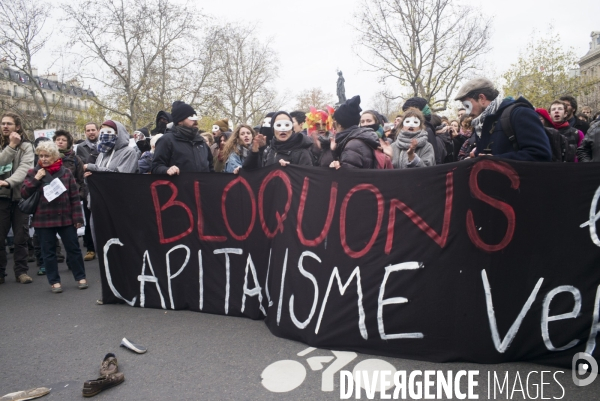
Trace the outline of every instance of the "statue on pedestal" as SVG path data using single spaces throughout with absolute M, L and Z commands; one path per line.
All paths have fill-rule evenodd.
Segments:
M 342 74 L 342 71 L 338 71 L 337 90 L 338 101 L 338 105 L 342 104 L 346 101 L 345 90 L 344 84 L 345 80 Z

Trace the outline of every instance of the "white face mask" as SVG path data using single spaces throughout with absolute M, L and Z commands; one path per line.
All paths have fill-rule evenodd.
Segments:
M 462 103 L 465 109 L 465 113 L 467 116 L 471 114 L 473 107 L 471 102 L 469 101 L 463 101 Z
M 273 126 L 274 130 L 278 131 L 283 132 L 291 131 L 293 127 L 293 123 L 291 121 L 287 120 L 279 120 L 275 122 Z
M 419 118 L 410 116 L 412 117 L 407 117 L 403 122 L 403 127 L 406 128 L 419 128 L 421 125 L 420 119 Z
M 213 125 L 212 130 L 213 133 L 217 133 L 215 132 L 219 131 L 220 127 L 217 125 Z
M 116 134 L 114 130 L 114 129 L 108 127 L 104 127 L 103 129 L 102 127 L 99 133 L 100 135 L 105 134 L 111 134 L 115 135 Z
M 263 122 L 262 126 L 265 127 L 271 127 L 271 124 L 270 123 L 272 118 L 270 117 L 266 117 L 263 121 Z

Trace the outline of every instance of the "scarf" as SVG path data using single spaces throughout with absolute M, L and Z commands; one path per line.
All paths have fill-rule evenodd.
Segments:
M 395 167 L 402 169 L 406 168 L 409 163 L 408 156 L 406 151 L 411 145 L 412 139 L 417 139 L 417 149 L 423 148 L 428 142 L 428 132 L 424 129 L 416 132 L 401 131 L 393 145 L 393 155 L 392 162 Z
M 481 138 L 482 130 L 485 118 L 496 113 L 500 105 L 504 99 L 499 95 L 486 107 L 486 108 L 479 116 L 473 119 L 471 124 L 475 133 L 476 133 L 479 138 Z
M 59 149 L 60 157 L 61 159 L 65 157 L 66 156 L 70 156 L 72 152 L 73 148 L 71 147 L 67 149 Z
M 179 133 L 186 138 L 186 139 L 191 141 L 195 139 L 197 134 L 199 132 L 197 127 L 189 128 L 191 127 L 186 127 L 179 125 L 175 127 L 178 133 Z
M 59 159 L 52 164 L 52 165 L 45 167 L 44 168 L 42 164 L 40 159 L 40 161 L 38 161 L 38 165 L 46 170 L 47 173 L 51 175 L 55 174 L 61 168 L 63 164 L 61 159 L 59 157 Z
M 117 134 L 100 134 L 99 140 L 98 141 L 97 148 L 100 153 L 106 153 L 112 151 L 115 146 L 117 138 Z

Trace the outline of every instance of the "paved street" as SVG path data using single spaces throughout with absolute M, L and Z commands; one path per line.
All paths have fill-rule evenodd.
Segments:
M 97 400 L 155 400 L 170 399 L 193 400 L 340 400 L 339 373 L 334 372 L 333 391 L 324 392 L 320 388 L 331 381 L 326 378 L 334 369 L 327 368 L 337 361 L 353 358 L 351 353 L 338 354 L 336 359 L 330 350 L 308 350 L 306 345 L 273 336 L 262 322 L 186 311 L 170 311 L 134 308 L 124 305 L 95 305 L 100 295 L 100 279 L 97 260 L 85 263 L 91 288 L 80 291 L 63 262 L 59 266 L 64 290 L 62 294 L 52 294 L 46 278 L 36 276 L 35 263 L 30 263 L 30 272 L 35 281 L 29 285 L 16 284 L 10 259 L 7 282 L 0 286 L 0 317 L 2 324 L 0 331 L 0 395 L 19 390 L 42 386 L 51 387 L 52 391 L 44 400 L 82 400 L 81 390 L 84 381 L 96 378 L 101 361 L 107 352 L 116 352 L 120 369 L 125 375 L 125 382 L 96 396 Z M 351 370 L 356 366 L 365 366 L 367 358 L 386 361 L 397 370 L 452 370 L 479 370 L 477 393 L 483 399 L 494 399 L 488 395 L 488 371 L 504 376 L 508 370 L 511 390 L 518 371 L 525 390 L 527 373 L 542 370 L 556 372 L 562 370 L 526 363 L 495 365 L 458 364 L 437 364 L 359 354 L 341 369 Z M 544 398 L 561 398 L 567 400 L 600 400 L 600 378 L 590 386 L 579 388 L 572 383 L 570 369 L 555 375 L 564 389 L 557 385 L 551 373 L 545 373 Z M 276 385 L 296 388 L 289 392 L 277 393 L 269 391 L 261 382 L 261 373 L 268 366 L 283 359 L 297 362 L 280 362 L 272 366 L 271 372 L 282 375 L 287 367 L 294 369 L 296 374 L 287 381 L 275 380 Z M 118 346 L 124 336 L 148 347 L 148 353 L 139 355 Z M 528 399 L 533 398 L 540 383 L 538 372 L 530 378 Z M 525 399 L 518 387 L 512 399 Z M 497 392 L 496 399 L 506 399 L 506 388 L 503 396 Z M 466 379 L 460 387 L 466 393 Z M 361 399 L 367 399 L 363 390 Z M 303 371 L 307 377 L 302 381 Z M 267 381 L 266 386 L 274 389 Z

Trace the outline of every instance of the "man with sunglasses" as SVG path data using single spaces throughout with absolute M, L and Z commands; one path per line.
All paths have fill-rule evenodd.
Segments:
M 195 110 L 189 105 L 181 101 L 175 101 L 172 106 L 172 111 L 173 127 L 166 130 L 164 135 L 157 141 L 152 166 L 152 174 L 160 174 L 177 175 L 183 172 L 214 172 L 213 162 L 213 158 L 208 145 L 199 133 L 197 121 L 198 117 Z

